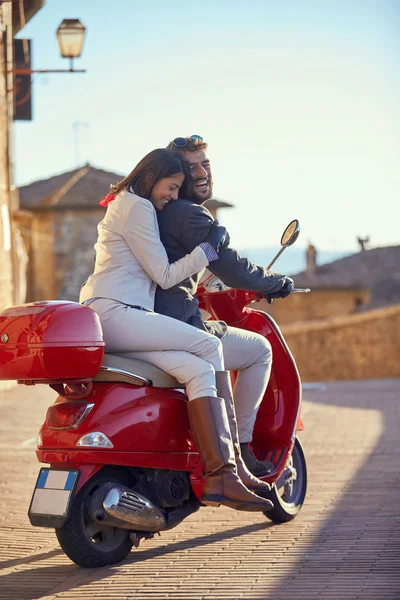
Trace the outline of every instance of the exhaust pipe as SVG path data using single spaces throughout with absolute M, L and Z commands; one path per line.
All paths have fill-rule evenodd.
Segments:
M 108 525 L 126 529 L 151 532 L 159 532 L 167 527 L 166 521 L 164 516 L 158 507 L 145 497 L 140 494 L 122 486 L 114 485 L 107 492 L 102 503 L 102 510 L 96 510 L 94 515 L 97 521 L 101 521 L 104 525 Z

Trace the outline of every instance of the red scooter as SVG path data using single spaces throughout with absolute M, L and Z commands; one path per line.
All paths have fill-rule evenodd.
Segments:
M 101 328 L 97 315 L 92 309 L 73 302 L 43 301 L 10 308 L 0 314 L 0 379 L 14 379 L 25 385 L 46 383 L 59 394 L 49 409 L 38 436 L 37 455 L 39 461 L 50 466 L 41 467 L 29 509 L 31 525 L 55 528 L 59 544 L 72 561 L 84 567 L 99 567 L 121 561 L 141 539 L 153 538 L 154 534 L 174 527 L 199 508 L 203 482 L 203 466 L 190 430 L 184 391 L 176 380 L 153 365 L 124 354 L 105 354 Z M 200 304 L 213 318 L 225 320 L 229 325 L 260 333 L 270 341 L 273 351 L 273 368 L 269 384 L 257 416 L 252 446 L 257 457 L 272 462 L 275 468 L 264 480 L 271 484 L 270 498 L 275 506 L 264 515 L 278 524 L 293 519 L 301 509 L 306 493 L 307 476 L 305 458 L 296 432 L 303 428 L 300 416 L 301 398 L 301 383 L 294 360 L 277 325 L 269 315 L 246 306 L 260 297 L 253 292 L 227 288 L 213 275 L 198 290 Z M 298 221 L 293 221 L 282 235 L 282 250 L 294 242 L 299 232 Z

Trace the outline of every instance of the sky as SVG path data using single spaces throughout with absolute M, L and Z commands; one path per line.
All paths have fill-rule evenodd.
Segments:
M 45 0 L 45 5 L 17 36 L 32 39 L 32 66 L 39 69 L 68 68 L 68 60 L 60 58 L 55 32 L 63 18 L 79 18 L 88 30 L 82 57 L 75 62 L 75 68 L 87 69 L 87 73 L 35 75 L 33 86 L 33 122 L 15 122 L 14 135 L 16 184 L 21 185 L 75 168 L 87 162 L 94 166 L 126 175 L 149 150 L 166 145 L 173 137 L 200 134 L 208 143 L 214 178 L 214 197 L 234 204 L 234 208 L 220 211 L 220 219 L 230 232 L 232 245 L 239 248 L 276 246 L 287 223 L 294 218 L 300 219 L 301 229 L 298 247 L 311 242 L 319 249 L 338 252 L 359 250 L 356 237 L 370 236 L 370 247 L 400 244 L 400 134 L 400 2 L 396 0 L 274 0 L 203 0 L 199 2 L 152 0 L 98 0 L 94 2 Z

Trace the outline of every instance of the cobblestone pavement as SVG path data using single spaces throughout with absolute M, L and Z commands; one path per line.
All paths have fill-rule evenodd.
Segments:
M 400 599 L 400 380 L 345 382 L 306 386 L 303 416 L 306 428 L 301 435 L 309 468 L 309 490 L 303 510 L 292 522 L 275 526 L 261 515 L 236 512 L 226 508 L 203 508 L 175 529 L 143 544 L 118 566 L 96 570 L 83 570 L 71 563 L 58 547 L 53 530 L 31 528 L 26 514 L 38 470 L 35 454 L 35 435 L 55 392 L 40 386 L 32 388 L 17 386 L 0 394 L 1 421 L 0 426 L 0 598 L 4 600 L 63 599 L 144 600 L 179 599 L 310 600 L 314 598 L 337 600 Z

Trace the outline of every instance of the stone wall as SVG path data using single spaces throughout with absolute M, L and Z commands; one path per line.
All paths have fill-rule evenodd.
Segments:
M 93 271 L 95 256 L 94 247 L 97 237 L 97 225 L 103 216 L 103 210 L 66 210 L 49 210 L 33 211 L 31 220 L 27 219 L 21 224 L 21 229 L 29 257 L 28 272 L 28 301 L 60 299 L 78 301 L 80 286 Z
M 324 319 L 334 316 L 351 314 L 358 310 L 360 306 L 364 306 L 368 304 L 370 300 L 370 291 L 363 289 L 332 289 L 329 288 L 325 289 L 314 289 L 308 294 L 300 293 L 292 294 L 287 298 L 283 300 L 276 300 L 269 306 L 265 300 L 252 306 L 269 313 L 280 325 L 288 323 L 296 323 L 313 320 Z
M 23 230 L 23 235 L 29 256 L 28 271 L 28 292 L 27 297 L 28 301 L 46 300 L 55 299 L 55 269 L 53 249 L 52 212 L 47 212 L 35 212 L 31 222 L 29 231 Z
M 368 379 L 400 377 L 400 304 L 350 316 L 331 318 L 321 322 L 308 322 L 282 326 L 282 332 L 293 354 L 303 381 L 322 381 L 352 379 Z
M 72 210 L 54 211 L 53 216 L 55 271 L 55 281 L 54 298 L 77 301 L 79 297 L 80 287 L 93 271 L 95 258 L 94 245 L 97 239 L 97 225 L 103 217 L 104 210 Z

